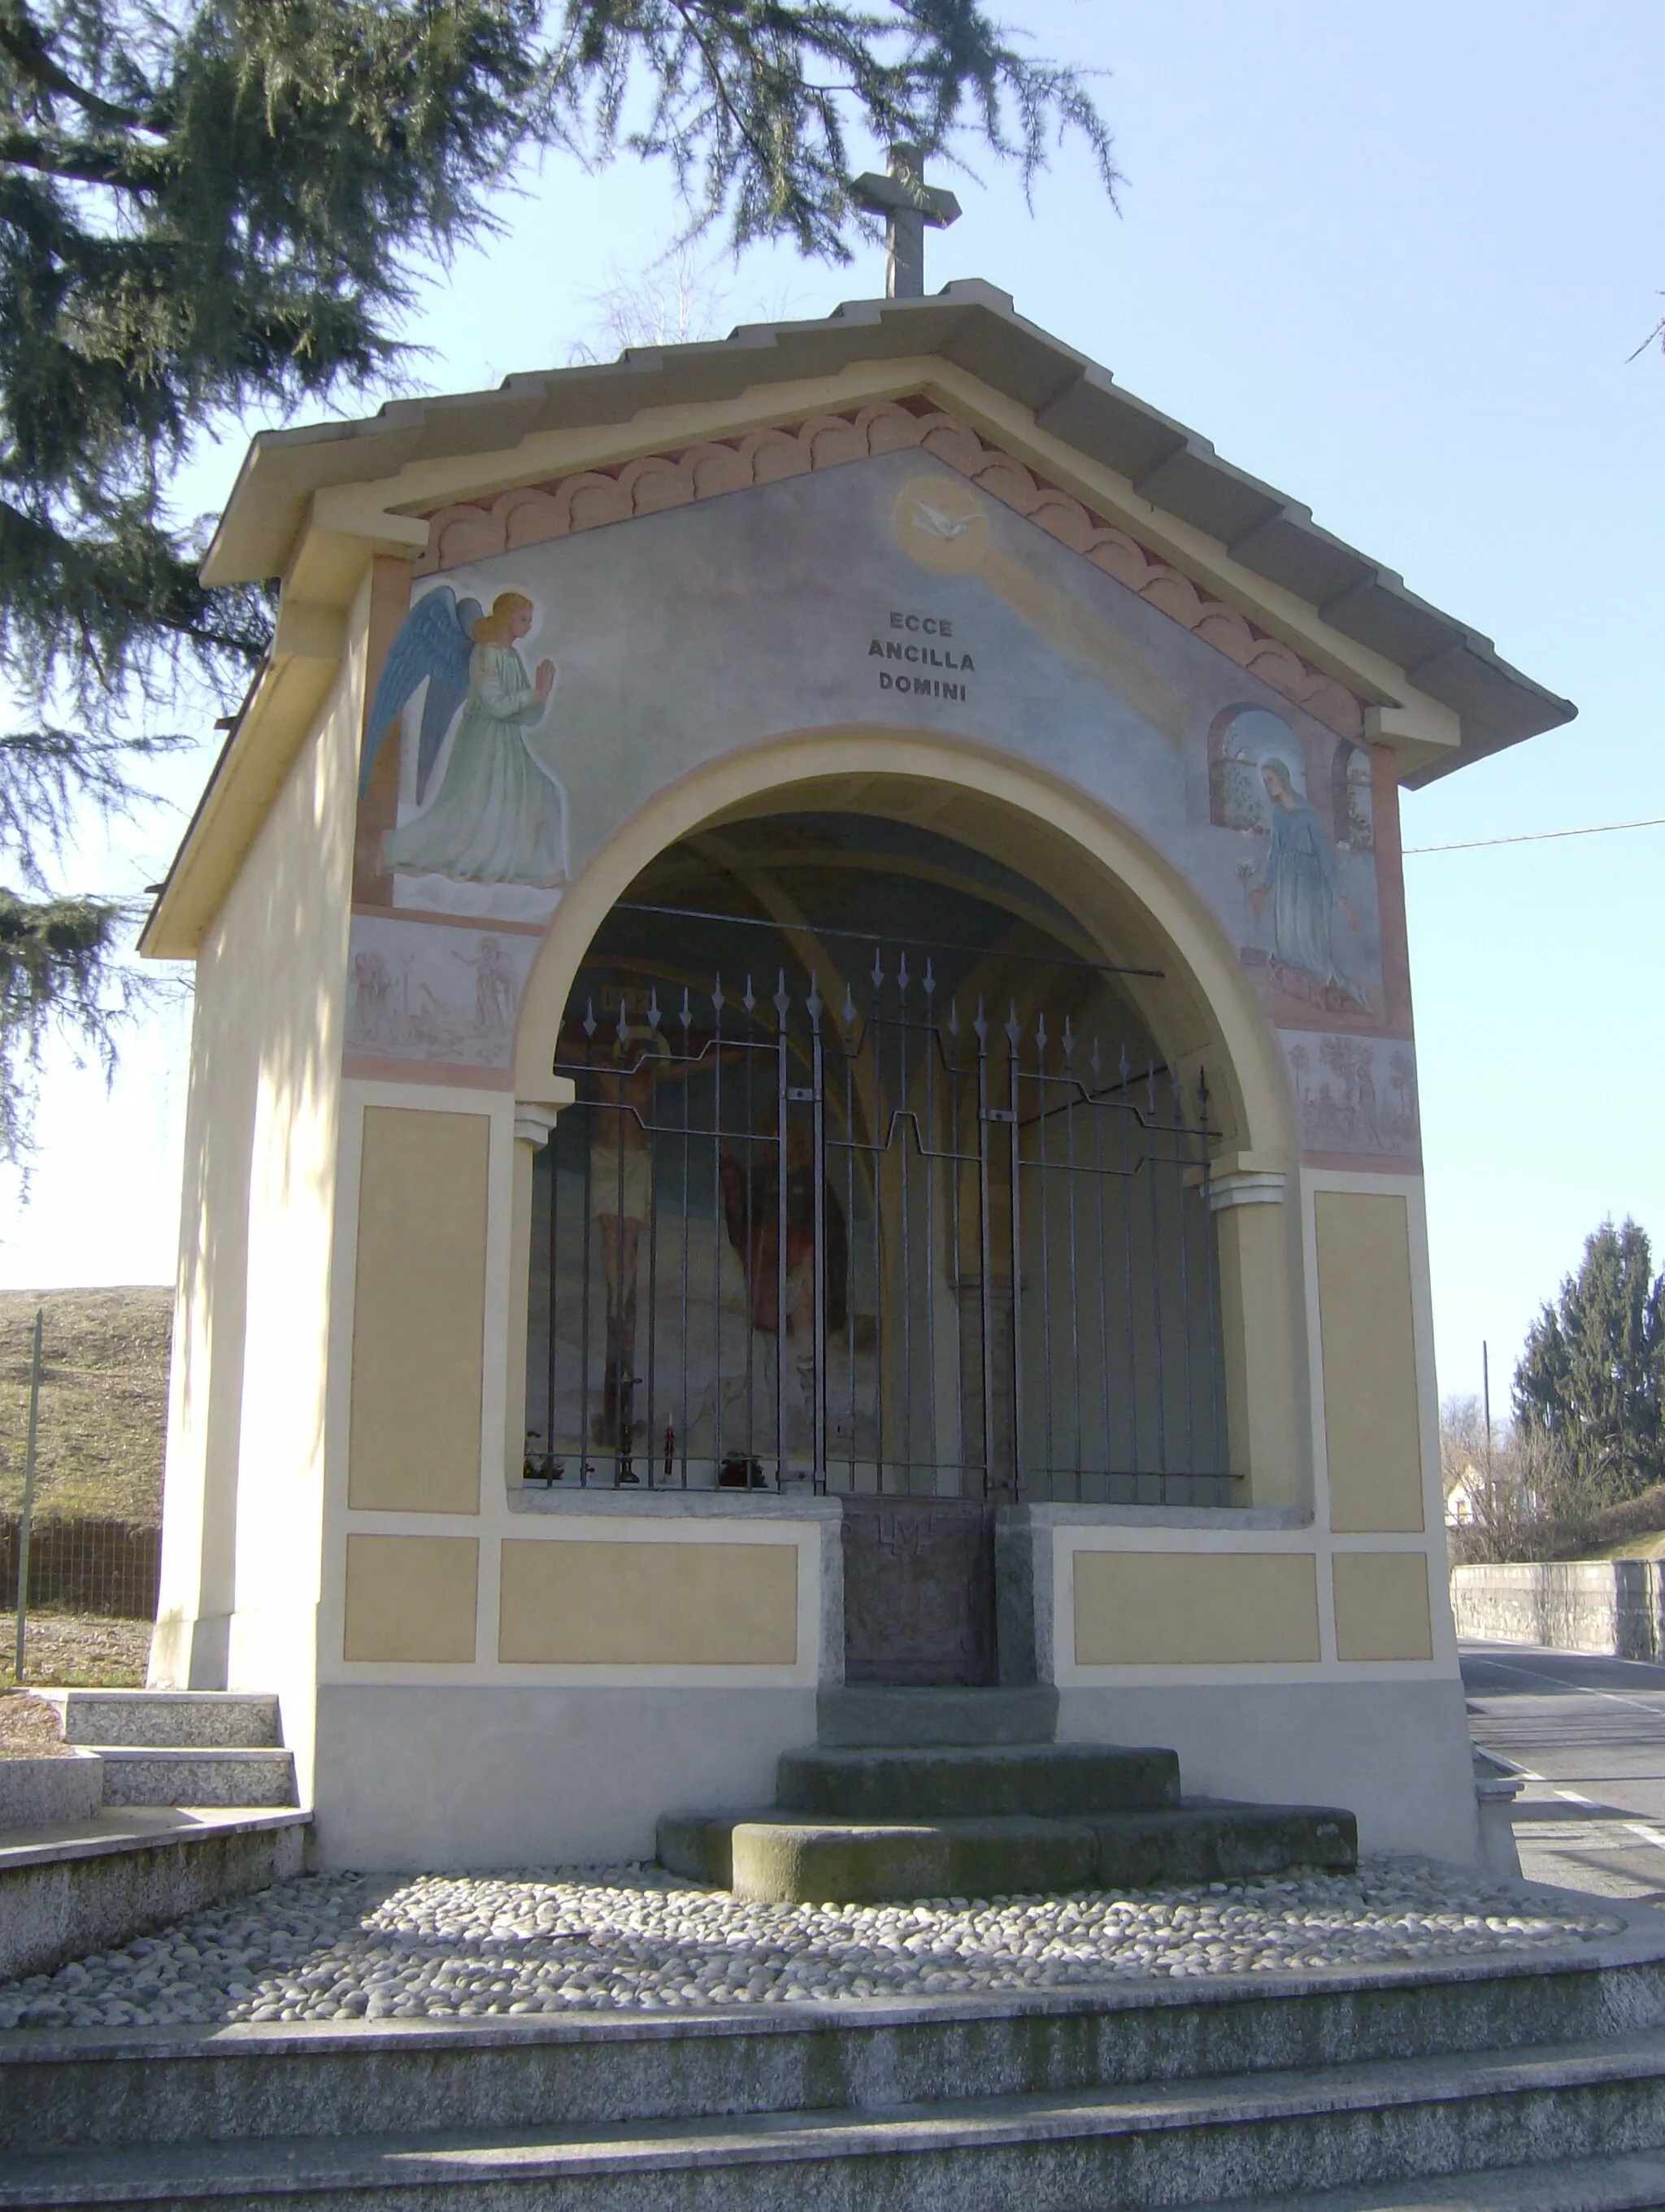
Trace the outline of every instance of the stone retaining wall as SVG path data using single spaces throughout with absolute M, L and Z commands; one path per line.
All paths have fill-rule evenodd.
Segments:
M 217 1822 L 212 1814 L 197 1815 L 191 1828 L 81 1837 L 66 1843 L 15 1847 L 0 1853 L 0 1981 L 52 1970 L 67 1961 L 167 1925 L 188 1913 L 268 1887 L 301 1871 L 307 1828 L 305 1813 L 234 1814 Z
M 1459 1566 L 1451 1570 L 1450 1589 L 1458 1637 L 1491 1641 L 1510 1641 L 1637 1660 L 1656 1661 L 1665 1650 L 1665 1563 L 1643 1559 Z

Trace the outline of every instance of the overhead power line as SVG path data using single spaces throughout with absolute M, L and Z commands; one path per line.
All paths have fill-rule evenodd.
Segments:
M 1632 821 L 1474 840 L 1419 848 L 1402 848 L 1404 857 L 1606 834 L 1665 825 L 1665 817 L 1650 817 Z

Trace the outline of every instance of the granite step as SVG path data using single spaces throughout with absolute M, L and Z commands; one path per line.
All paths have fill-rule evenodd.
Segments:
M 107 1807 L 167 1806 L 209 1807 L 293 1807 L 298 1802 L 292 1753 L 286 1749 L 248 1747 L 203 1747 L 177 1744 L 147 1747 L 106 1743 L 92 1746 L 103 1762 L 103 1803 Z
M 1256 2200 L 1252 2208 L 1236 2203 L 1207 2208 L 1207 2212 L 1665 2212 L 1665 2151 L 1651 2150 L 1628 2155 L 1592 2158 L 1351 2188 Z
M 718 2007 L 673 2013 L 592 2011 L 475 2020 L 250 2022 L 230 2027 L 17 2029 L 0 2035 L 0 2171 L 23 2153 L 267 2137 L 338 2136 L 443 2130 L 635 2130 L 659 2122 L 1005 2098 L 1072 2099 L 1121 2085 L 1167 2097 L 1179 2083 L 1265 2074 L 1267 2077 L 1414 2057 L 1431 2063 L 1553 2045 L 1600 2045 L 1665 2014 L 1665 1941 L 1656 1916 L 1632 1907 L 1626 1932 L 1547 1960 L 1512 1954 L 1455 1962 L 1383 1965 L 1364 1972 L 1119 1981 L 1087 1990 Z M 1286 2187 L 1321 2184 L 1317 2170 Z
M 0 1835 L 0 1980 L 45 1973 L 105 1948 L 114 1948 L 228 1899 L 257 1893 L 301 1872 L 308 1815 L 289 1808 L 131 1806 L 102 1809 L 90 1819 Z M 39 2120 L 38 2078 L 22 2111 L 0 2113 L 0 2144 L 5 2141 L 8 2121 L 33 2126 Z M 0 2105 L 19 2078 L 0 2062 Z M 0 2033 L 0 2051 L 18 2035 Z
M 783 1813 L 878 1822 L 911 1822 L 1011 1816 L 1051 1819 L 1173 1806 L 1180 1797 L 1179 1761 L 1173 1750 L 1054 1743 L 1012 1746 L 864 1747 L 814 1747 L 782 1753 L 777 1765 L 776 1808 Z
M 1028 2212 L 1211 2206 L 1273 2198 L 1320 2180 L 1334 2191 L 1376 2191 L 1359 2201 L 1384 2212 L 1431 2174 L 1447 2176 L 1447 2205 L 1484 2176 L 1492 2204 L 1532 2203 L 1524 2191 L 1558 2164 L 1656 2158 L 1665 2143 L 1665 2033 L 1651 2031 L 1610 2041 L 1100 2088 L 1066 2095 L 995 2096 L 860 2110 L 772 2112 L 627 2125 L 294 2136 L 9 2155 L 0 2175 L 0 2209 L 104 2204 L 254 2204 L 288 2200 L 324 2209 L 561 2208 L 561 2212 L 781 2212 L 809 2203 L 819 2212 L 1006 2212 L 1018 2191 Z M 1608 2205 L 1647 2203 L 1633 2193 L 1607 2197 Z
M 273 1748 L 283 1745 L 276 1696 L 240 1692 L 70 1689 L 38 1692 L 58 1710 L 61 1734 L 65 1742 L 93 1747 Z
M 775 1808 L 737 1815 L 670 1814 L 658 1823 L 657 1856 L 666 1869 L 761 1902 L 866 1905 L 957 1896 L 974 1898 L 1066 1891 L 1086 1887 L 1139 1887 L 1155 1880 L 1206 1881 L 1278 1874 L 1300 1865 L 1346 1870 L 1357 1864 L 1356 1825 L 1350 1814 L 1334 1808 L 1243 1805 L 1194 1799 L 1172 1808 L 1064 1820 L 1010 1815 L 950 1820 L 881 1823 L 793 1815 Z
M 1049 1743 L 1054 1739 L 1059 1698 L 1052 1686 L 991 1688 L 924 1688 L 847 1685 L 822 1687 L 817 1694 L 817 1741 L 822 1747 L 958 1746 L 963 1747 Z

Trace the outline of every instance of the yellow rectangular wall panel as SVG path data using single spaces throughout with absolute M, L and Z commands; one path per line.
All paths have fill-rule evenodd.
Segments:
M 1420 1533 L 1425 1523 L 1407 1207 L 1400 1196 L 1322 1191 L 1316 1194 L 1316 1237 L 1324 1413 L 1332 1528 L 1346 1534 Z
M 1073 1553 L 1075 1658 L 1079 1666 L 1316 1662 L 1321 1657 L 1316 1559 L 1309 1554 L 1241 1554 L 1078 1551 Z
M 348 1503 L 358 1510 L 475 1514 L 479 1510 L 482 1385 L 489 1121 L 482 1115 L 372 1107 L 365 1109 L 359 1195 Z
M 1333 1565 L 1338 1658 L 1345 1661 L 1427 1661 L 1433 1657 L 1427 1561 L 1422 1553 L 1346 1553 L 1335 1555 Z
M 499 1654 L 501 1662 L 564 1664 L 793 1666 L 798 1656 L 798 1547 L 793 1544 L 556 1540 L 507 1540 L 502 1545 Z
M 353 1534 L 347 1540 L 343 1657 L 349 1661 L 473 1663 L 475 1655 L 479 1544 L 472 1538 Z

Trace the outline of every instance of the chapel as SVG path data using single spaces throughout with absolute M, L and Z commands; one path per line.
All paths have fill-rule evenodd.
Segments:
M 1447 1587 L 1398 796 L 1571 716 L 1476 635 L 975 281 L 780 323 L 255 439 L 203 567 L 211 583 L 278 582 L 276 631 L 148 921 L 145 954 L 195 964 L 195 997 L 155 1686 L 276 1691 L 323 1865 L 390 1869 L 651 1858 L 667 1812 L 766 1803 L 783 1753 L 860 1736 L 864 1711 L 1003 1714 L 1060 1746 L 1168 1746 L 1206 1796 L 1346 1808 L 1364 1846 L 1476 1859 L 1476 1796 Z

